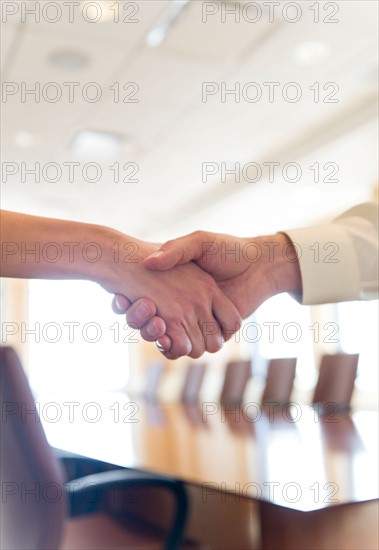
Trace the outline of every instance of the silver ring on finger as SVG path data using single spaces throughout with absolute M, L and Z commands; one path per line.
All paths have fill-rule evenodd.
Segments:
M 165 353 L 166 350 L 165 349 L 159 341 L 158 339 L 156 342 L 156 346 L 158 350 L 162 353 Z

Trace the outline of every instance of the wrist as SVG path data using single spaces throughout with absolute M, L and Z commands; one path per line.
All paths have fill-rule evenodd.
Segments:
M 106 227 L 96 227 L 98 241 L 101 248 L 101 257 L 102 261 L 97 263 L 91 275 L 92 280 L 96 281 L 109 292 L 124 294 L 127 292 L 127 298 L 134 300 L 136 297 L 133 291 L 137 281 L 140 277 L 141 271 L 146 269 L 143 264 L 143 259 L 157 249 L 157 246 L 145 242 L 131 237 L 113 229 Z
M 111 283 L 113 278 L 112 259 L 112 245 L 119 239 L 118 232 L 108 227 L 92 224 L 86 224 L 81 233 L 81 241 L 85 244 L 86 254 L 82 253 L 82 257 L 83 261 L 78 265 L 79 271 L 79 275 L 83 278 L 96 282 L 105 287 Z M 84 247 L 82 243 L 83 251 L 84 253 Z
M 277 234 L 266 236 L 261 238 L 266 249 L 263 264 L 266 276 L 269 282 L 271 290 L 271 296 L 283 292 L 289 292 L 297 294 L 301 294 L 302 290 L 302 284 L 298 258 L 295 247 L 287 235 L 283 233 L 275 233 Z

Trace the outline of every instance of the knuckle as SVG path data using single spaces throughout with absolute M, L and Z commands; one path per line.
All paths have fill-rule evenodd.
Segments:
M 191 310 L 195 309 L 197 312 L 203 316 L 207 316 L 208 317 L 212 309 L 212 296 L 213 292 L 212 283 L 210 286 L 208 282 L 205 282 L 201 291 L 196 293 L 191 300 Z
M 145 326 L 141 328 L 140 333 L 143 339 L 146 341 L 152 342 L 158 340 L 161 335 L 159 332 L 153 333 L 153 331 L 148 331 L 147 326 Z
M 206 349 L 195 348 L 194 350 L 194 347 L 189 355 L 191 358 L 196 359 L 200 358 L 203 354 L 205 350 Z
M 127 311 L 126 316 L 125 314 L 126 321 L 130 327 L 135 328 L 141 328 L 141 327 L 143 324 L 138 318 L 134 309 L 131 310 Z
M 169 327 L 176 330 L 178 329 L 182 329 L 182 319 L 180 315 L 175 313 L 173 313 L 167 320 L 168 327 Z
M 223 329 L 225 340 L 226 341 L 230 340 L 234 334 L 239 331 L 241 327 L 241 323 L 242 322 L 237 319 L 236 318 L 235 322 L 228 323 L 223 326 Z
M 205 231 L 201 230 L 197 230 L 191 234 L 191 237 L 195 237 L 194 238 L 201 241 L 204 240 L 207 234 Z
M 220 338 L 211 338 L 207 344 L 207 351 L 211 353 L 215 353 L 219 351 L 222 347 L 222 342 Z
M 147 332 L 145 327 L 140 330 L 141 337 L 146 341 L 154 341 L 151 337 Z
M 242 318 L 237 312 L 235 319 L 234 324 L 236 328 L 235 329 L 236 333 L 241 328 L 243 319 Z
M 203 305 L 201 301 L 198 297 L 193 299 L 191 299 L 187 305 L 183 309 L 183 315 L 185 320 L 190 324 L 195 323 L 202 318 L 205 312 L 205 307 L 203 313 Z
M 166 250 L 171 247 L 173 246 L 175 241 L 171 239 L 172 240 L 168 240 L 161 248 L 161 249 Z
M 179 357 L 190 355 L 192 353 L 192 349 L 191 345 L 179 344 L 175 350 L 175 354 Z
M 126 315 L 126 321 L 129 327 L 133 329 L 140 329 L 142 325 L 139 323 L 137 321 L 132 315 Z

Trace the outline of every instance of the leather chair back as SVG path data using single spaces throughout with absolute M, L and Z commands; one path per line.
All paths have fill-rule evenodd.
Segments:
M 0 468 L 1 490 L 1 522 L 0 547 L 9 550 L 47 550 L 58 549 L 66 512 L 66 495 L 63 485 L 63 472 L 46 439 L 31 391 L 21 363 L 14 349 L 10 347 L 0 347 L 1 438 L 1 457 Z

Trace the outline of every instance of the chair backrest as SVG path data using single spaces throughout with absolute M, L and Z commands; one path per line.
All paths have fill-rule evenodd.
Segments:
M 1 520 L 0 547 L 9 550 L 45 550 L 58 549 L 66 511 L 66 498 L 63 486 L 63 473 L 46 439 L 26 377 L 18 356 L 11 347 L 0 347 L 1 438 L 1 459 L 0 468 L 1 490 Z
M 149 402 L 153 402 L 157 400 L 158 396 L 158 391 L 160 383 L 166 367 L 165 361 L 155 360 L 157 361 L 152 361 L 146 365 L 146 382 L 145 387 L 143 393 L 143 398 Z
M 296 358 L 276 358 L 270 360 L 268 367 L 265 388 L 262 397 L 262 404 L 267 403 L 272 403 L 287 404 L 290 400 L 296 369 Z
M 220 398 L 221 403 L 242 403 L 244 393 L 247 383 L 251 376 L 252 372 L 252 364 L 250 360 L 242 360 L 238 361 L 233 361 L 228 363 L 226 367 L 225 376 Z
M 318 379 L 312 401 L 313 404 L 319 404 L 332 403 L 339 406 L 340 409 L 349 408 L 351 397 L 353 392 L 357 369 L 359 354 L 348 354 L 338 353 L 333 355 L 326 354 L 322 357 L 320 366 Z
M 189 364 L 186 374 L 181 394 L 181 402 L 185 404 L 189 404 L 198 402 L 199 394 L 203 380 L 206 368 L 206 364 L 202 362 L 194 362 Z
M 365 449 L 364 444 L 350 414 L 334 414 L 334 411 L 330 411 L 325 416 L 321 416 L 319 423 L 321 440 L 323 445 L 326 450 L 336 451 L 346 453 L 352 462 L 354 459 L 354 454 Z

